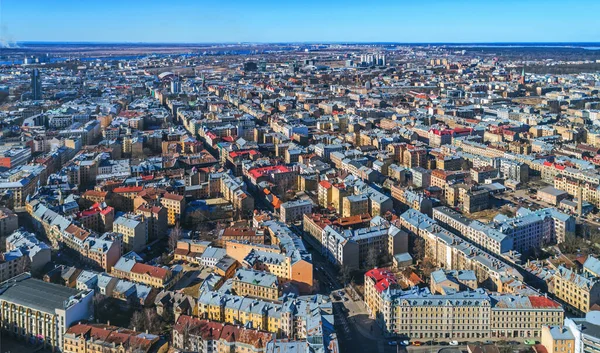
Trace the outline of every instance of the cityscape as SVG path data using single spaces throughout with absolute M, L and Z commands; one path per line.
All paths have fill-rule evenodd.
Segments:
M 141 27 L 147 9 L 120 30 L 97 30 L 105 10 L 60 0 L 53 11 L 87 15 L 79 33 L 70 24 L 45 26 L 41 8 L 31 12 L 32 25 L 15 26 L 26 9 L 0 3 L 0 196 L 0 353 L 561 353 L 600 353 L 600 34 L 591 23 L 574 23 L 562 34 L 524 35 L 525 41 L 515 41 L 510 28 L 504 41 L 478 39 L 496 26 L 461 37 L 453 25 L 435 41 L 421 26 L 408 31 L 378 33 L 374 40 L 364 40 L 378 29 L 373 13 L 351 1 L 341 14 L 365 18 L 365 32 L 353 39 L 334 31 L 338 18 L 326 25 L 307 17 L 305 38 L 289 16 L 313 10 L 285 4 L 270 33 L 258 36 L 260 26 L 234 11 L 227 17 L 219 12 L 220 5 L 206 5 L 206 23 L 232 27 L 201 31 L 202 39 L 194 41 L 189 14 L 181 13 L 182 23 L 155 22 L 157 28 Z M 172 5 L 148 1 L 150 9 L 162 8 L 169 19 Z M 591 36 L 565 37 L 589 26 Z M 197 11 L 187 0 L 172 7 Z M 133 5 L 114 8 L 118 19 Z M 531 24 L 541 21 L 542 14 L 532 14 Z M 589 4 L 589 17 L 600 5 Z M 326 40 L 314 40 L 320 30 Z

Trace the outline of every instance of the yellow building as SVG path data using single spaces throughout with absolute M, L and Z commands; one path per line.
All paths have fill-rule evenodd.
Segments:
M 574 272 L 560 264 L 555 270 L 552 278 L 554 283 L 553 292 L 556 298 L 567 304 L 566 308 L 576 313 L 586 313 L 590 311 L 591 307 L 595 304 L 600 303 L 600 282 L 593 277 L 586 273 L 580 274 Z
M 76 324 L 68 329 L 64 336 L 64 342 L 63 353 L 121 353 L 134 351 L 141 353 L 149 352 L 159 341 L 159 337 L 155 335 L 143 335 L 139 332 L 123 328 L 101 324 Z
M 169 193 L 165 193 L 160 200 L 162 205 L 167 208 L 168 214 L 168 224 L 172 226 L 176 224 L 181 218 L 181 216 L 185 209 L 185 198 L 181 195 L 173 194 Z
M 265 272 L 248 269 L 238 269 L 232 280 L 232 289 L 236 295 L 253 297 L 271 300 L 277 300 L 279 296 L 278 293 L 278 281 L 275 275 Z
M 561 326 L 544 326 L 542 329 L 541 339 L 541 343 L 546 349 L 548 353 L 575 353 L 575 338 L 573 334 L 567 327 Z

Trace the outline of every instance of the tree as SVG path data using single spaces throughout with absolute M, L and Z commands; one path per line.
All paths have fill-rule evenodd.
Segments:
M 345 287 L 347 284 L 351 279 L 352 278 L 351 274 L 351 270 L 348 265 L 343 265 L 340 270 L 340 279 L 342 283 L 343 283 Z
M 158 334 L 161 332 L 162 324 L 159 316 L 156 311 L 152 308 L 147 308 L 143 310 L 138 310 L 133 313 L 130 323 L 130 328 L 131 328 L 139 332 L 143 332 L 147 331 L 153 334 Z
M 141 311 L 135 311 L 132 316 L 130 323 L 130 328 L 131 328 L 136 331 L 140 331 L 140 332 L 145 330 L 145 316 L 143 312 Z
M 169 235 L 168 243 L 170 252 L 173 252 L 177 247 L 178 242 L 181 238 L 182 236 L 182 232 L 181 228 L 178 223 L 171 231 Z
M 366 267 L 369 269 L 375 268 L 377 266 L 378 262 L 378 257 L 377 250 L 373 245 L 368 251 L 366 261 Z
M 423 238 L 417 236 L 417 237 L 414 238 L 413 249 L 413 254 L 415 258 L 415 260 L 420 261 L 424 260 L 425 254 L 425 242 Z

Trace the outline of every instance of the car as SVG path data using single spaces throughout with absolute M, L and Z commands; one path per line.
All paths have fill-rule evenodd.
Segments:
M 508 344 L 511 345 L 519 345 L 519 342 L 515 341 L 509 341 Z
M 416 346 L 421 346 L 422 344 L 422 342 L 418 341 L 413 342 L 413 345 Z
M 399 343 L 401 346 L 409 346 L 410 344 L 411 343 L 407 340 L 404 340 Z
M 529 340 L 525 340 L 524 343 L 527 345 L 535 345 L 536 343 L 536 341 L 535 340 L 527 339 Z
M 443 346 L 447 346 L 450 344 L 447 342 L 443 341 L 439 343 L 441 344 L 439 345 Z
M 457 341 L 453 340 L 454 341 L 451 341 L 450 340 L 449 345 L 454 346 L 458 346 L 459 344 Z
M 395 341 L 390 341 L 389 340 L 388 345 L 393 346 L 395 346 L 399 343 Z
M 341 297 L 338 295 L 334 293 L 333 295 L 332 295 L 334 299 L 338 301 L 341 300 Z
M 485 344 L 493 344 L 493 341 L 489 340 L 487 340 L 486 339 Z

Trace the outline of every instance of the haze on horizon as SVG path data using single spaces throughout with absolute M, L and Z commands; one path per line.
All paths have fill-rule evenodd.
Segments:
M 597 15 L 600 11 L 600 0 L 581 0 L 570 2 L 555 0 L 489 0 L 432 0 L 426 3 L 400 0 L 375 2 L 334 0 L 323 2 L 314 0 L 286 3 L 270 0 L 248 1 L 234 0 L 221 2 L 182 0 L 171 3 L 156 0 L 96 1 L 58 0 L 54 1 L 40 0 L 4 0 L 0 7 L 0 37 L 3 42 L 41 41 L 48 42 L 201 43 L 234 42 L 362 42 L 439 43 L 544 42 L 600 42 L 600 28 L 597 24 Z

